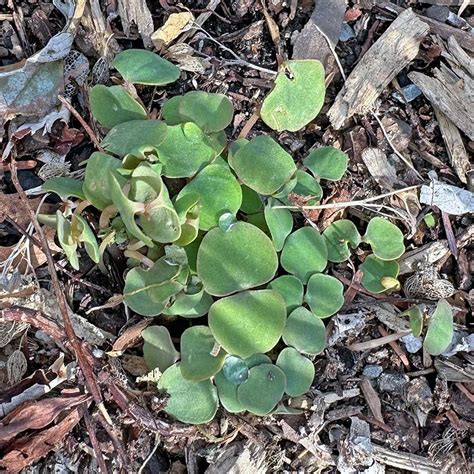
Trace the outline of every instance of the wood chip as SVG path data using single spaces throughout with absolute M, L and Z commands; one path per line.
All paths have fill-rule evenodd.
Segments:
M 460 133 L 458 129 L 452 121 L 440 110 L 436 107 L 434 107 L 435 112 L 441 134 L 445 143 L 447 152 L 450 162 L 461 182 L 467 183 L 467 174 L 471 167 L 469 159 Z
M 420 89 L 432 104 L 432 105 L 440 110 L 461 130 L 472 140 L 474 140 L 474 97 L 471 91 L 474 90 L 474 80 L 467 78 L 463 81 L 449 69 L 446 65 L 442 64 L 440 68 L 434 70 L 435 77 L 430 77 L 419 72 L 412 72 L 407 75 Z
M 151 36 L 154 31 L 153 19 L 149 9 L 148 8 L 145 0 L 118 0 L 118 13 L 121 19 L 124 32 L 128 37 L 130 33 L 132 25 L 136 26 L 143 40 L 144 45 L 149 48 L 153 46 L 151 39 Z
M 370 174 L 381 188 L 385 190 L 391 191 L 398 187 L 403 187 L 407 185 L 397 178 L 395 167 L 389 162 L 385 153 L 381 150 L 377 148 L 367 148 L 362 152 L 361 157 Z
M 341 128 L 346 119 L 356 114 L 363 114 L 369 111 L 380 94 L 396 75 L 415 58 L 418 52 L 420 43 L 429 31 L 428 25 L 419 19 L 409 8 L 401 13 L 379 39 L 362 58 L 353 70 L 347 80 L 344 87 L 339 93 L 333 105 L 329 111 L 328 115 L 333 126 L 337 129 Z
M 360 384 L 361 390 L 366 400 L 370 410 L 375 419 L 380 422 L 384 424 L 384 420 L 382 415 L 380 398 L 370 382 L 367 378 L 363 378 Z

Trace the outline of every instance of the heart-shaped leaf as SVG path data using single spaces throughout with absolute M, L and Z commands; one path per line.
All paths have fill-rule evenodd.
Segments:
M 115 175 L 119 187 L 123 186 L 127 180 L 116 171 L 121 167 L 121 161 L 107 154 L 98 152 L 94 152 L 87 161 L 83 186 L 83 191 L 85 198 L 97 209 L 102 210 L 113 203 L 111 196 L 111 174 Z
M 303 161 L 304 165 L 312 172 L 315 177 L 331 181 L 339 181 L 347 170 L 348 160 L 348 156 L 341 151 L 331 146 L 319 148 L 311 152 Z
M 235 215 L 238 211 L 241 205 L 242 199 L 242 192 L 239 184 L 232 173 L 224 167 L 216 164 L 212 164 L 207 166 L 193 178 L 194 179 L 185 186 L 178 195 L 178 199 L 189 193 L 194 193 L 199 196 L 199 214 L 200 218 L 199 225 L 200 229 L 204 230 L 208 230 L 219 225 L 219 219 L 223 213 L 231 213 Z
M 326 318 L 336 313 L 344 305 L 343 287 L 342 283 L 337 279 L 331 276 L 322 274 L 314 274 L 309 279 L 305 299 L 314 315 L 320 318 Z
M 442 354 L 449 346 L 453 338 L 453 315 L 452 308 L 446 300 L 440 299 L 433 314 L 430 317 L 428 324 L 428 329 L 423 344 L 424 348 L 430 355 L 435 356 Z
M 91 112 L 95 119 L 104 127 L 109 129 L 121 123 L 134 120 L 147 119 L 147 111 L 121 86 L 114 86 L 108 87 L 99 84 L 94 86 L 90 91 L 89 97 Z
M 337 263 L 345 261 L 350 257 L 350 252 L 349 245 L 354 249 L 361 243 L 361 237 L 355 225 L 350 220 L 342 219 L 332 223 L 322 234 L 325 238 L 328 251 L 328 260 Z
M 172 178 L 189 177 L 193 176 L 207 164 L 209 164 L 217 155 L 209 140 L 201 129 L 195 124 L 191 122 L 168 127 L 166 138 L 157 148 L 159 160 L 163 165 L 163 175 Z
M 197 382 L 188 380 L 183 377 L 178 363 L 167 369 L 162 375 L 158 383 L 158 389 L 168 395 L 164 411 L 178 420 L 184 423 L 199 424 L 207 423 L 213 419 L 217 411 L 218 403 L 217 389 L 213 385 L 210 380 L 206 380 Z
M 276 271 L 278 264 L 277 255 L 270 239 L 258 228 L 248 223 L 242 222 L 236 222 L 229 230 L 225 231 L 219 228 L 214 228 L 205 235 L 198 250 L 197 263 L 197 273 L 203 284 L 206 292 L 212 295 L 223 296 L 264 284 L 272 279 Z
M 237 294 L 220 299 L 211 306 L 208 317 L 211 331 L 217 341 L 228 353 L 245 358 L 257 353 L 266 352 L 273 348 L 280 338 L 285 324 L 286 316 L 286 307 L 283 299 L 278 292 L 271 290 L 259 290 L 255 291 L 244 291 Z
M 286 240 L 281 256 L 281 264 L 284 269 L 298 278 L 305 284 L 313 273 L 318 273 L 323 271 L 327 264 L 327 251 L 326 242 L 322 235 L 316 230 L 311 227 L 303 227 L 292 233 Z
M 138 267 L 131 269 L 126 275 L 124 291 L 124 297 L 125 301 L 130 308 L 137 313 L 146 316 L 155 316 L 160 314 L 168 304 L 171 297 L 178 294 L 183 288 L 183 284 L 179 280 L 183 267 L 179 265 L 174 265 L 167 262 L 165 257 L 161 257 L 150 270 L 145 270 Z
M 386 285 L 387 278 L 392 280 L 397 278 L 399 271 L 399 264 L 395 261 L 387 261 L 379 259 L 376 255 L 369 255 L 360 267 L 363 274 L 361 284 L 368 290 L 374 293 L 381 293 L 393 287 Z
M 257 353 L 245 359 L 244 360 L 248 367 L 250 369 L 259 365 L 266 364 L 271 364 L 272 362 L 270 358 L 266 354 L 258 353 Z
M 288 317 L 283 333 L 283 340 L 286 344 L 295 348 L 300 352 L 315 355 L 323 351 L 326 346 L 326 329 L 324 324 L 321 319 L 317 317 L 310 311 L 302 306 L 294 310 Z
M 103 140 L 102 145 L 106 150 L 120 157 L 123 157 L 129 154 L 138 157 L 144 158 L 147 152 L 156 152 L 157 147 L 165 140 L 167 133 L 167 125 L 163 122 L 159 120 L 133 120 L 133 121 L 121 123 L 112 128 Z
M 267 195 L 271 195 L 279 191 L 292 178 L 296 171 L 296 167 L 291 156 L 274 140 L 269 135 L 261 135 L 254 138 L 238 149 L 238 151 L 229 155 L 229 164 L 234 170 L 240 180 L 247 186 L 251 188 L 260 194 Z
M 144 340 L 143 349 L 144 358 L 147 366 L 150 371 L 156 368 L 163 372 L 179 360 L 180 353 L 176 351 L 169 332 L 167 328 L 163 326 L 149 326 L 141 333 Z
M 58 195 L 64 201 L 68 200 L 69 197 L 76 197 L 80 199 L 85 200 L 86 198 L 82 189 L 83 183 L 80 181 L 72 178 L 66 177 L 55 177 L 49 179 L 45 181 L 41 187 L 43 191 L 48 192 L 52 192 Z
M 176 81 L 180 75 L 180 69 L 165 59 L 156 54 L 146 50 L 140 49 L 127 49 L 118 54 L 114 59 L 112 64 L 120 73 L 125 80 L 134 84 L 155 85 L 165 85 Z
M 187 329 L 182 333 L 180 342 L 181 352 L 181 360 L 180 367 L 183 377 L 189 380 L 199 381 L 208 379 L 214 375 L 222 368 L 226 354 L 223 350 L 218 348 L 217 344 L 210 330 L 207 326 L 194 326 Z M 217 345 L 217 354 L 214 353 Z
M 272 364 L 264 364 L 251 368 L 247 380 L 238 386 L 237 393 L 238 399 L 243 409 L 257 415 L 265 415 L 271 412 L 272 410 L 282 398 L 286 388 L 286 380 L 285 373 L 278 367 Z
M 303 301 L 303 296 L 304 290 L 302 282 L 296 277 L 292 275 L 282 275 L 269 283 L 267 288 L 273 289 L 279 292 L 285 301 L 288 314 L 297 307 L 302 305 Z
M 405 252 L 404 240 L 403 235 L 399 228 L 384 218 L 378 217 L 374 217 L 370 221 L 367 227 L 363 240 L 371 245 L 373 253 L 381 260 L 394 260 L 400 257 Z
M 278 252 L 282 250 L 285 241 L 287 237 L 291 232 L 293 228 L 293 218 L 291 213 L 288 209 L 280 208 L 274 208 L 273 206 L 277 205 L 278 201 L 271 199 L 269 199 L 264 211 L 266 223 L 271 234 L 276 251 Z
M 313 364 L 309 359 L 302 355 L 295 349 L 290 347 L 289 347 L 282 350 L 279 355 L 276 364 L 285 373 L 286 379 L 286 387 L 285 392 L 292 397 L 296 397 L 305 394 L 310 388 L 315 376 L 315 369 Z
M 275 80 L 274 88 L 264 99 L 261 111 L 261 118 L 271 128 L 278 131 L 288 130 L 293 132 L 301 129 L 315 118 L 323 106 L 325 94 L 325 75 L 323 65 L 318 60 L 292 60 L 284 63 Z

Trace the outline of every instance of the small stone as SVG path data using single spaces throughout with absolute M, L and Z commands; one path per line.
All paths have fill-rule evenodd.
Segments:
M 407 103 L 411 102 L 422 94 L 421 90 L 414 84 L 409 84 L 401 89 L 401 93 L 396 91 L 391 95 L 395 98 L 400 102 L 404 103 L 407 102 Z
M 406 384 L 408 383 L 409 379 L 405 374 L 394 372 L 385 372 L 380 375 L 378 380 L 378 384 L 381 391 L 397 394 L 401 394 Z
M 375 365 L 369 365 L 365 366 L 363 371 L 363 375 L 369 379 L 375 379 L 379 377 L 383 370 L 381 366 Z
M 411 353 L 415 353 L 419 351 L 422 347 L 422 342 L 421 338 L 413 336 L 414 335 L 410 334 L 409 335 L 402 337 L 401 340 L 405 346 L 406 350 Z
M 346 42 L 350 40 L 351 39 L 355 38 L 356 35 L 352 27 L 348 24 L 344 22 L 342 25 L 341 32 L 339 38 L 340 42 Z

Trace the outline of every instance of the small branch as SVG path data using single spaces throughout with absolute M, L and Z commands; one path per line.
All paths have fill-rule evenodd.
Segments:
M 67 99 L 60 95 L 59 94 L 58 98 L 61 102 L 72 114 L 79 121 L 81 125 L 89 136 L 91 140 L 100 152 L 104 152 L 104 150 L 101 146 L 99 141 L 97 137 L 89 125 L 85 121 L 77 111 L 69 102 Z
M 333 209 L 351 207 L 355 206 L 366 205 L 371 202 L 375 201 L 394 195 L 398 194 L 415 189 L 421 187 L 421 185 L 415 185 L 396 190 L 373 197 L 361 200 L 341 202 L 320 205 L 308 206 L 273 206 L 274 209 L 292 209 L 296 210 L 307 209 Z
M 89 438 L 92 445 L 99 468 L 102 473 L 108 474 L 108 470 L 97 438 L 94 424 L 89 412 L 86 409 L 84 412 L 84 420 Z

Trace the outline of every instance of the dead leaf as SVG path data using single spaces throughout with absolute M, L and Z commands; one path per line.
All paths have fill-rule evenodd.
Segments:
M 194 21 L 194 17 L 192 13 L 188 11 L 178 13 L 174 13 L 169 16 L 164 25 L 155 31 L 151 37 L 151 39 L 155 47 L 160 51 L 164 49 L 168 46 L 182 33 L 184 29 Z
M 25 436 L 13 442 L 9 447 L 9 451 L 5 453 L 0 461 L 0 468 L 10 473 L 17 473 L 38 459 L 44 456 L 53 449 L 57 448 L 63 439 L 78 423 L 82 417 L 80 408 L 75 408 L 61 421 L 56 425 L 50 428 L 34 434 Z
M 57 97 L 63 87 L 63 59 L 69 52 L 74 36 L 69 33 L 59 33 L 53 37 L 43 49 L 23 62 L 0 68 L 0 115 L 5 122 L 18 115 L 29 116 L 42 116 L 48 114 L 57 103 Z
M 10 440 L 26 430 L 39 429 L 43 428 L 51 423 L 64 411 L 85 402 L 91 396 L 86 394 L 82 394 L 74 397 L 59 397 L 43 399 L 37 402 L 32 400 L 23 403 L 1 420 L 0 425 L 0 442 L 5 442 Z
M 9 385 L 13 385 L 17 383 L 22 379 L 25 374 L 27 370 L 27 360 L 25 356 L 21 350 L 15 350 L 9 357 L 7 361 L 7 371 L 8 381 Z M 1 438 L 1 432 L 0 434 L 0 440 Z
M 21 199 L 18 193 L 12 194 L 0 194 L 0 222 L 4 222 L 8 218 L 12 220 L 21 227 L 26 230 L 27 227 L 30 222 L 29 212 L 26 206 Z M 32 210 L 36 210 L 42 201 L 41 197 L 29 200 Z
M 128 348 L 133 346 L 137 344 L 141 339 L 141 334 L 143 331 L 152 321 L 151 319 L 145 319 L 132 326 L 128 327 L 116 340 L 113 345 L 112 351 L 120 354 Z

